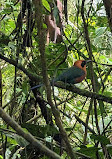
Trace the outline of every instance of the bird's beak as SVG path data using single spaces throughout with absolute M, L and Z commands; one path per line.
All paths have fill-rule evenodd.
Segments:
M 86 63 L 92 62 L 92 60 L 87 60 Z

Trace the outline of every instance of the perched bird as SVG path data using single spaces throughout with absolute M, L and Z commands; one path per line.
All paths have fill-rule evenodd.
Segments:
M 82 60 L 77 60 L 72 67 L 69 68 L 65 71 L 61 73 L 58 77 L 57 77 L 53 79 L 55 80 L 51 81 L 51 85 L 54 81 L 54 83 L 58 81 L 62 81 L 62 82 L 70 84 L 74 84 L 82 82 L 85 78 L 87 74 L 86 69 L 86 64 L 89 62 L 91 62 L 91 60 L 86 60 L 88 61 Z M 42 84 L 32 87 L 32 89 L 38 88 L 42 86 L 44 84 Z
M 86 65 L 87 61 L 83 60 L 79 60 L 75 62 L 73 66 L 67 69 L 66 71 L 62 72 L 62 74 L 60 74 L 55 80 L 54 78 L 54 82 L 61 81 L 65 83 L 74 84 L 82 82 L 82 80 L 84 80 L 86 76 L 87 72 L 86 71 Z

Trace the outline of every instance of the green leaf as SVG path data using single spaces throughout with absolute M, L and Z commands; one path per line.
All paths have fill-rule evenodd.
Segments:
M 27 95 L 28 93 L 29 87 L 27 81 L 24 81 L 22 85 L 22 91 L 25 92 L 23 93 Z
M 107 148 L 110 154 L 112 155 L 112 144 L 108 144 L 110 145 L 107 145 Z
M 53 10 L 53 14 L 56 20 L 56 24 L 59 24 L 59 11 L 56 5 L 55 5 Z
M 100 150 L 98 149 L 100 148 L 92 147 L 87 147 L 83 146 L 85 147 L 81 146 L 81 149 L 77 152 L 83 153 L 81 154 L 88 155 L 86 156 L 93 158 L 91 159 L 96 159 L 96 151 Z
M 103 35 L 107 28 L 108 27 L 99 27 L 101 28 L 97 28 L 96 31 L 96 35 L 97 37 Z
M 97 140 L 98 141 L 104 145 L 110 144 L 110 143 L 109 139 L 105 136 L 99 135 L 91 135 L 91 139 Z
M 46 29 L 47 29 L 47 26 L 44 22 L 43 24 L 43 28 Z
M 49 4 L 47 0 L 42 0 L 42 3 L 45 8 L 50 12 L 51 12 L 51 9 Z
M 72 131 L 74 129 L 69 127 L 64 129 L 67 131 Z
M 27 141 L 22 137 L 18 135 L 14 135 L 14 137 L 18 144 L 22 147 L 27 147 L 25 146 L 29 145 L 28 141 Z
M 98 100 L 100 109 L 102 115 L 105 113 L 104 102 L 100 100 L 99 102 Z
M 96 88 L 97 92 L 99 91 L 100 87 L 100 83 L 98 81 L 98 77 L 95 71 L 94 70 L 94 75 Z M 90 64 L 88 64 L 87 73 L 87 79 L 91 79 Z
M 46 125 L 38 125 L 30 124 L 26 123 L 28 124 L 24 124 L 21 126 L 25 128 L 33 135 L 41 138 L 45 138 L 46 136 L 50 136 L 54 135 L 58 133 L 58 130 L 54 127 L 48 125 L 44 126 Z

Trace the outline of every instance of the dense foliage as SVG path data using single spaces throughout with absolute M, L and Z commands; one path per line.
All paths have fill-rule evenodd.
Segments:
M 24 138 L 16 129 L 12 128 L 14 119 L 23 129 L 25 133 L 30 133 L 41 143 L 63 158 L 73 158 L 69 147 L 66 141 L 66 135 L 64 136 L 65 131 L 67 135 L 75 158 L 81 159 L 86 158 L 101 159 L 106 158 L 108 159 L 112 157 L 111 112 L 112 110 L 111 103 L 112 105 L 112 81 L 111 77 L 112 63 L 112 58 L 111 54 L 112 46 L 112 38 L 109 20 L 106 14 L 104 1 L 90 0 L 72 0 L 64 1 L 64 10 L 61 18 L 58 6 L 58 1 L 46 0 L 31 1 L 29 0 L 18 1 L 12 0 L 1 0 L 0 5 L 0 87 L 0 107 L 4 109 L 6 113 L 4 116 L 8 114 L 12 119 L 12 125 L 4 119 L 0 113 L 0 159 L 18 158 L 25 159 L 34 159 L 41 158 L 46 159 L 50 156 L 43 152 L 38 148 Z M 81 59 L 90 59 L 94 62 L 87 64 L 87 78 L 82 82 L 75 85 L 77 88 L 72 85 L 64 84 L 59 82 L 57 85 L 49 87 L 48 79 L 50 80 L 72 65 L 75 61 Z M 45 21 L 45 17 L 51 15 L 54 19 L 54 24 L 55 33 L 50 40 L 46 39 L 48 29 L 50 28 Z M 31 89 L 31 88 L 42 83 L 45 83 L 41 88 Z M 45 57 L 41 54 L 45 52 Z M 49 93 L 51 87 L 51 94 Z

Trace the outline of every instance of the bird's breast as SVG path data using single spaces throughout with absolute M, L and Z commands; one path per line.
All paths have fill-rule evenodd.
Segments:
M 83 81 L 85 79 L 86 75 L 86 74 L 83 75 L 75 79 L 75 83 L 79 83 Z

